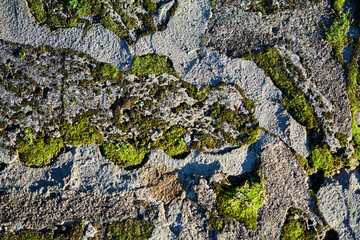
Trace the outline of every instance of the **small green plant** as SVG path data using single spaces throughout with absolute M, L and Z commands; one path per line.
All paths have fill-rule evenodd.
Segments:
M 334 9 L 337 13 L 341 13 L 342 11 L 342 7 L 344 6 L 345 0 L 334 0 L 333 5 Z
M 141 164 L 144 159 L 146 154 L 150 151 L 144 148 L 139 149 L 135 149 L 131 144 L 127 143 L 114 143 L 104 142 L 101 147 L 101 151 L 104 157 L 112 161 L 122 167 L 132 167 Z
M 106 239 L 111 240 L 115 239 L 118 240 L 144 240 L 150 238 L 154 229 L 154 225 L 150 222 L 145 220 L 129 219 L 128 219 L 123 222 L 117 223 L 112 224 L 107 227 L 106 234 Z
M 76 8 L 80 6 L 80 4 L 79 0 L 69 0 L 68 3 L 70 5 L 74 8 Z
M 138 76 L 146 76 L 150 74 L 160 75 L 160 74 L 164 73 L 175 74 L 170 61 L 166 57 L 153 54 L 148 54 L 150 55 L 139 56 L 135 56 L 134 61 L 130 70 L 130 72 Z
M 219 214 L 227 217 L 236 219 L 244 223 L 246 227 L 255 231 L 257 230 L 257 214 L 258 210 L 265 203 L 266 195 L 265 180 L 261 178 L 262 179 L 251 179 L 246 181 L 241 185 L 236 187 L 228 186 L 218 187 L 220 188 L 216 190 L 217 194 L 217 207 Z

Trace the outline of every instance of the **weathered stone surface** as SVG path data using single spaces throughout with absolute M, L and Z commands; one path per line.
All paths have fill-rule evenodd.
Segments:
M 301 57 L 301 63 L 309 72 L 308 78 L 312 80 L 321 94 L 327 99 L 333 103 L 332 113 L 334 114 L 335 132 L 345 133 L 350 140 L 351 138 L 351 113 L 346 88 L 345 69 L 335 61 L 331 54 L 331 46 L 323 40 L 325 39 L 323 28 L 324 25 L 329 25 L 332 20 L 328 15 L 330 10 L 329 2 L 325 1 L 321 1 L 305 8 L 292 11 L 285 11 L 270 15 L 263 16 L 260 14 L 246 12 L 237 7 L 237 2 L 216 6 L 209 24 L 209 27 L 205 35 L 204 46 L 216 50 L 229 56 L 239 57 L 249 52 L 264 49 L 265 46 L 272 45 L 285 46 L 291 51 Z M 334 150 L 338 145 L 329 138 L 327 141 Z M 327 122 L 325 126 L 331 128 Z
M 287 212 L 290 207 L 301 209 L 316 219 L 317 224 L 323 225 L 322 221 L 314 214 L 315 202 L 311 195 L 307 181 L 307 176 L 303 169 L 294 155 L 288 147 L 280 141 L 276 142 L 264 148 L 260 155 L 261 163 L 261 171 L 266 181 L 266 187 L 268 195 L 266 202 L 259 212 L 259 219 L 258 230 L 255 232 L 247 230 L 244 226 L 233 220 L 229 225 L 227 225 L 219 235 L 220 239 L 228 239 L 234 236 L 246 239 L 280 239 L 282 226 L 285 220 Z
M 359 239 L 360 237 L 360 174 L 358 170 L 347 171 L 349 170 L 343 170 L 340 174 L 325 180 L 318 193 L 319 203 L 319 209 L 329 226 L 337 231 L 340 239 Z
M 129 51 L 126 41 L 117 37 L 113 32 L 101 26 L 95 26 L 85 32 L 81 29 L 75 28 L 58 29 L 52 32 L 44 26 L 39 26 L 32 18 L 28 9 L 26 0 L 5 0 L 0 2 L 0 39 L 18 43 L 27 44 L 37 47 L 47 45 L 56 48 L 69 48 L 87 53 L 101 61 L 110 63 L 123 70 L 128 69 L 132 60 L 132 56 Z

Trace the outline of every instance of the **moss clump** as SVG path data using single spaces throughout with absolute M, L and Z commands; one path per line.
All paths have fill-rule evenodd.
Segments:
M 306 240 L 313 240 L 317 239 L 317 237 L 316 232 L 314 228 L 309 229 L 306 222 L 307 220 L 303 215 L 301 211 L 297 209 L 291 208 L 288 212 L 285 223 L 284 224 L 281 235 L 281 240 L 299 240 L 297 239 Z
M 335 172 L 337 170 L 343 167 L 344 165 L 341 158 L 337 156 L 332 154 L 326 144 L 321 144 L 323 145 L 312 145 L 311 148 L 311 156 L 309 157 L 309 161 L 310 165 L 313 169 L 322 171 L 325 177 L 329 176 Z
M 160 74 L 164 73 L 175 74 L 170 61 L 166 57 L 153 54 L 148 55 L 140 56 L 135 56 L 134 61 L 130 70 L 130 72 L 138 76 L 146 76 L 150 74 L 160 75 Z
M 187 151 L 187 148 L 185 143 L 182 137 L 186 132 L 186 130 L 181 126 L 173 126 L 166 131 L 163 136 L 160 140 L 157 146 L 162 149 L 170 156 L 174 156 L 179 155 Z
M 349 13 L 343 13 L 342 11 L 337 14 L 336 15 L 335 19 L 332 24 L 328 27 L 325 28 L 325 36 L 326 36 L 325 40 L 331 44 L 333 46 L 336 59 L 341 62 L 344 62 L 341 52 L 344 47 L 347 43 L 347 33 L 349 29 L 351 20 Z
M 144 220 L 130 219 L 128 219 L 123 222 L 117 223 L 112 224 L 107 227 L 106 234 L 106 239 L 127 240 L 143 240 L 147 239 L 151 236 L 154 229 L 154 227 L 152 223 L 148 221 Z
M 111 161 L 112 161 L 122 167 L 126 167 L 135 166 L 141 164 L 145 157 L 145 156 L 148 152 L 148 150 L 144 148 L 139 149 L 135 149 L 131 144 L 119 143 L 114 143 L 104 142 L 101 147 L 101 152 L 105 158 L 106 158 Z
M 303 91 L 297 87 L 297 85 L 293 78 L 288 74 L 287 69 L 287 65 L 290 64 L 290 61 L 284 58 L 279 54 L 278 50 L 274 47 L 269 47 L 264 51 L 262 51 L 256 54 L 252 53 L 246 56 L 246 59 L 255 61 L 256 64 L 265 71 L 266 75 L 270 77 L 276 86 L 281 90 L 283 94 L 283 98 L 282 103 L 292 116 L 301 124 L 305 126 L 309 129 L 313 129 L 317 125 L 313 107 L 309 103 Z M 298 75 L 301 75 L 300 71 Z
M 129 44 L 133 44 L 136 38 L 156 32 L 158 30 L 164 30 L 169 20 L 173 15 L 177 7 L 177 2 L 168 10 L 167 19 L 160 24 L 158 28 L 153 25 L 153 20 L 157 12 L 166 2 L 155 3 L 151 0 L 135 1 L 132 3 L 123 5 L 122 1 L 109 1 L 105 2 L 102 0 L 54 0 L 50 1 L 34 0 L 27 0 L 31 12 L 34 17 L 40 24 L 44 24 L 52 29 L 74 27 L 85 29 L 85 30 L 91 27 L 93 23 L 100 21 L 102 25 L 112 31 L 118 36 L 127 40 Z M 83 17 L 94 17 L 94 19 Z M 133 33 L 131 38 L 129 32 Z
M 45 137 L 37 139 L 33 138 L 30 139 L 25 136 L 24 138 L 19 138 L 17 141 L 16 148 L 19 155 L 20 161 L 26 165 L 31 166 L 44 166 L 50 163 L 51 159 L 59 153 L 64 146 L 64 142 L 61 138 L 55 139 L 51 137 Z
M 71 124 L 67 123 L 62 126 L 61 133 L 66 144 L 70 144 L 73 146 L 77 146 L 85 144 L 91 144 L 95 142 L 100 143 L 103 141 L 103 135 L 98 131 L 96 127 L 92 126 L 89 125 L 89 118 L 83 118 L 73 124 Z
M 244 223 L 246 227 L 255 231 L 257 230 L 257 215 L 258 209 L 265 203 L 266 195 L 265 180 L 261 178 L 260 180 L 255 178 L 246 181 L 241 185 L 236 187 L 232 187 L 226 186 L 220 187 L 216 190 L 217 194 L 217 207 L 219 214 L 227 217 L 236 219 Z
M 339 142 L 342 148 L 345 148 L 346 147 L 347 139 L 347 135 L 343 133 L 338 133 L 334 136 L 339 140 Z
M 92 77 L 93 76 L 97 82 L 102 83 L 106 81 L 107 80 L 109 80 L 113 82 L 115 81 L 122 80 L 122 73 L 114 66 L 110 64 L 106 63 L 101 63 L 91 70 Z
M 209 212 L 210 217 L 209 220 L 210 227 L 215 230 L 222 230 L 224 226 L 224 222 L 221 217 L 217 216 L 215 213 L 211 212 Z
M 334 10 L 338 13 L 342 12 L 342 7 L 344 6 L 345 0 L 334 0 L 333 5 Z
M 121 38 L 126 38 L 128 37 L 128 33 L 124 27 L 120 24 L 117 24 L 109 14 L 106 14 L 102 19 L 101 21 L 102 25 L 112 31 L 118 36 Z

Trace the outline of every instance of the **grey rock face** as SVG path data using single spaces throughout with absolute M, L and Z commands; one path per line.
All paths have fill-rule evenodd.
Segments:
M 331 178 L 325 180 L 325 181 L 318 193 L 319 203 L 319 209 L 324 217 L 329 226 L 337 231 L 340 239 L 360 239 L 360 175 L 358 170 L 349 171 L 343 170 L 340 174 Z
M 204 46 L 216 50 L 229 56 L 239 57 L 249 52 L 261 50 L 266 46 L 271 45 L 285 46 L 292 52 L 301 57 L 301 63 L 305 69 L 308 69 L 310 73 L 307 77 L 314 82 L 320 94 L 330 101 L 333 106 L 332 112 L 334 116 L 334 122 L 336 129 L 331 131 L 346 134 L 349 139 L 351 139 L 351 114 L 348 97 L 346 93 L 346 88 L 345 69 L 332 58 L 330 45 L 324 42 L 323 25 L 329 25 L 331 20 L 328 16 L 329 8 L 328 2 L 322 1 L 318 3 L 299 10 L 280 12 L 272 15 L 264 16 L 247 12 L 236 7 L 236 3 L 232 4 L 216 5 L 207 31 L 205 35 Z M 339 145 L 330 138 L 327 141 L 333 150 Z M 324 127 L 331 129 L 331 125 L 324 120 Z
M 5 0 L 0 2 L 0 15 L 2 16 L 0 20 L 0 38 L 8 41 L 31 45 L 37 47 L 47 45 L 58 49 L 63 48 L 69 48 L 87 53 L 92 56 L 102 61 L 110 63 L 123 70 L 127 69 L 132 61 L 132 57 L 129 51 L 126 41 L 117 37 L 113 32 L 101 26 L 95 26 L 85 33 L 82 29 L 75 28 L 59 29 L 52 32 L 44 26 L 40 26 L 32 19 L 27 5 L 26 0 Z

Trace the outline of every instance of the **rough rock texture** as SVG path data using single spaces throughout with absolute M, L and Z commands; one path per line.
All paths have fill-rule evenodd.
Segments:
M 358 170 L 348 171 L 344 170 L 337 176 L 327 179 L 321 187 L 318 193 L 319 201 L 319 210 L 321 211 L 324 218 L 331 228 L 335 229 L 338 233 L 340 239 L 360 239 L 360 228 L 359 224 L 360 220 L 360 174 Z
M 275 45 L 280 52 L 302 71 L 305 81 L 298 85 L 308 96 L 321 123 L 320 127 L 326 132 L 323 140 L 333 150 L 339 149 L 339 141 L 334 138 L 335 133 L 346 133 L 348 149 L 351 138 L 351 111 L 346 91 L 345 70 L 331 55 L 331 48 L 324 40 L 323 24 L 328 25 L 331 21 L 329 3 L 324 1 L 312 4 L 304 1 L 271 1 L 271 7 L 278 6 L 281 12 L 265 9 L 266 14 L 252 5 L 260 2 L 236 1 L 221 4 L 204 0 L 180 0 L 178 8 L 164 30 L 141 38 L 132 46 L 98 23 L 86 31 L 76 28 L 52 30 L 37 24 L 31 16 L 25 0 L 2 0 L 0 4 L 0 66 L 2 70 L 0 92 L 1 107 L 0 178 L 0 231 L 36 230 L 53 229 L 58 225 L 84 221 L 92 223 L 88 235 L 93 235 L 98 230 L 101 235 L 108 224 L 132 218 L 143 219 L 155 224 L 151 239 L 279 239 L 289 208 L 297 208 L 307 214 L 316 225 L 333 227 L 343 239 L 359 239 L 358 192 L 360 188 L 358 171 L 346 172 L 326 180 L 318 192 L 320 212 L 327 222 L 322 221 L 317 214 L 315 200 L 310 192 L 311 183 L 299 160 L 310 155 L 311 132 L 297 122 L 280 103 L 284 95 L 255 63 L 241 58 L 247 52 L 262 50 L 264 46 Z M 169 156 L 164 147 L 153 146 L 145 156 L 145 160 L 135 168 L 123 168 L 106 159 L 101 152 L 101 142 L 76 146 L 68 143 L 52 160 L 51 164 L 41 168 L 32 168 L 20 163 L 16 148 L 17 138 L 31 139 L 24 129 L 33 127 L 36 133 L 44 133 L 56 139 L 61 138 L 61 126 L 53 125 L 51 120 L 65 118 L 70 125 L 83 112 L 101 109 L 100 113 L 93 112 L 89 121 L 104 137 L 103 141 L 111 143 L 124 141 L 142 147 L 141 140 L 147 138 L 153 142 L 164 134 L 164 129 L 144 129 L 141 124 L 133 126 L 137 119 L 163 118 L 169 126 L 186 125 L 187 135 L 181 139 L 189 149 L 180 159 Z M 218 214 L 215 186 L 231 178 L 241 178 L 255 171 L 258 166 L 266 183 L 267 199 L 258 212 L 258 231 L 248 230 L 243 223 L 234 219 L 224 221 L 222 230 L 212 229 L 211 219 Z M 207 147 L 200 152 L 189 146 L 198 140 L 197 132 L 216 134 L 221 130 L 229 130 L 241 140 L 245 131 L 255 127 L 261 134 L 249 145 L 222 144 L 213 148 Z M 175 71 L 159 75 L 139 76 L 128 71 L 136 56 L 154 53 L 168 57 Z M 219 128 L 214 116 L 209 118 L 211 106 L 217 103 L 243 117 L 236 129 L 228 123 Z M 99 80 L 92 70 L 104 64 L 99 62 L 110 63 L 122 72 L 115 71 L 123 81 Z M 20 48 L 26 48 L 23 43 L 35 47 L 50 46 L 56 50 L 23 55 Z M 202 90 L 196 86 L 212 89 L 204 99 L 191 95 L 191 89 Z M 168 10 L 164 6 L 154 24 L 159 23 Z M 333 113 L 334 119 L 325 119 L 325 112 Z M 148 102 L 156 106 L 154 111 L 149 111 Z M 193 88 L 185 88 L 186 83 L 194 84 Z M 130 129 L 118 127 L 129 123 Z M 320 96 L 323 103 L 313 102 Z M 63 52 L 82 51 L 68 55 Z M 255 109 L 245 106 L 254 103 Z M 217 83 L 228 83 L 217 88 Z M 355 28 L 349 34 L 357 35 Z
M 82 29 L 74 28 L 59 29 L 52 32 L 44 26 L 39 26 L 32 18 L 28 9 L 26 0 L 5 0 L 0 2 L 0 15 L 2 16 L 0 20 L 1 30 L 0 29 L 1 39 L 24 44 L 29 44 L 36 47 L 46 45 L 56 48 L 69 48 L 87 53 L 101 61 L 111 63 L 120 69 L 126 70 L 131 62 L 132 58 L 125 40 L 119 38 L 111 31 L 97 24 L 88 31 L 84 32 Z
M 289 208 L 294 207 L 302 210 L 316 217 L 314 213 L 315 204 L 308 187 L 306 174 L 289 148 L 283 143 L 277 140 L 273 140 L 274 142 L 263 149 L 260 156 L 261 162 L 261 171 L 266 181 L 266 188 L 269 195 L 265 203 L 259 212 L 259 220 L 258 231 L 254 232 L 248 230 L 235 221 L 232 221 L 229 226 L 226 226 L 223 232 L 219 235 L 221 239 L 228 239 L 234 236 L 246 239 L 279 239 L 280 237 L 282 226 Z M 318 217 L 316 221 L 319 225 L 324 225 Z
M 346 92 L 346 86 L 344 68 L 333 59 L 331 52 L 331 46 L 324 41 L 324 34 L 323 25 L 329 25 L 331 21 L 328 16 L 329 10 L 329 3 L 321 0 L 318 4 L 292 11 L 284 11 L 270 15 L 263 15 L 260 13 L 252 13 L 246 12 L 237 7 L 239 3 L 235 2 L 222 5 L 216 5 L 206 34 L 205 35 L 204 46 L 208 47 L 230 56 L 239 57 L 249 52 L 260 50 L 269 45 L 285 46 L 292 52 L 300 56 L 302 65 L 312 73 L 307 77 L 313 81 L 320 94 L 330 101 L 333 105 L 332 111 L 336 128 L 332 131 L 344 133 L 351 139 L 351 113 Z M 327 140 L 333 150 L 339 145 L 332 139 Z M 326 128 L 332 129 L 329 123 L 325 123 Z

